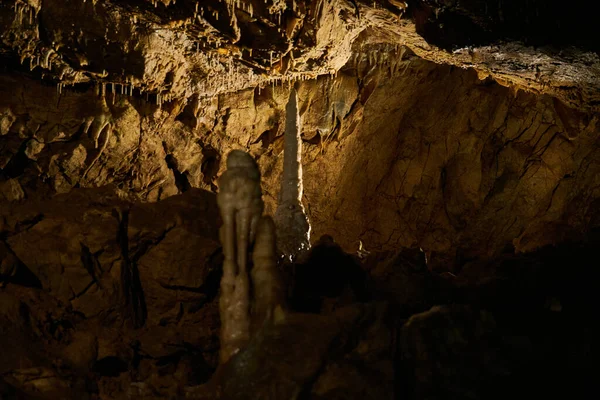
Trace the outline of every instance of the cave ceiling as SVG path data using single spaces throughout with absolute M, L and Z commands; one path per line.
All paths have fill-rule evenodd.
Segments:
M 304 1 L 300 0 L 204 1 L 180 0 L 3 0 L 0 4 L 0 55 L 3 69 L 24 72 L 61 88 L 67 86 L 96 87 L 97 91 L 143 96 L 157 103 L 237 91 L 246 88 L 306 79 L 339 71 L 356 52 L 356 45 L 383 42 L 406 47 L 424 59 L 477 70 L 481 77 L 491 77 L 501 84 L 539 93 L 549 93 L 568 105 L 597 111 L 600 62 L 592 30 L 593 16 L 577 5 L 582 1 L 571 2 L 567 8 L 560 1 L 442 0 L 387 1 L 337 0 Z M 396 62 L 403 52 L 388 50 L 373 58 L 374 64 L 392 58 Z

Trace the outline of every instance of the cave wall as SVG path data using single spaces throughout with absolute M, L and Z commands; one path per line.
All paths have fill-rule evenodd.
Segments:
M 99 188 L 80 188 L 39 201 L 33 200 L 3 206 L 0 247 L 0 347 L 2 380 L 36 398 L 94 398 L 93 393 L 99 394 L 101 398 L 160 396 L 178 393 L 183 384 L 198 384 L 207 380 L 215 370 L 217 362 L 219 316 L 217 302 L 222 260 L 218 231 L 218 211 L 215 194 L 203 190 L 193 189 L 160 202 L 136 204 L 120 197 L 114 186 Z M 4 392 L 0 381 L 0 394 Z
M 594 119 L 565 108 L 561 103 L 548 96 L 538 96 L 508 89 L 487 80 L 480 80 L 475 72 L 411 59 L 404 67 L 402 73 L 392 76 L 383 71 L 363 79 L 358 101 L 343 122 L 341 130 L 322 156 L 308 147 L 305 190 L 315 234 L 329 233 L 338 238 L 361 240 L 377 250 L 406 246 L 418 246 L 428 251 L 452 254 L 458 249 L 461 257 L 491 256 L 511 244 L 519 251 L 528 251 L 542 245 L 563 240 L 585 229 L 595 219 L 594 200 L 598 195 L 597 188 L 596 146 L 598 135 Z
M 252 398 L 283 376 L 289 387 L 289 376 L 309 381 L 303 391 L 323 397 L 387 398 L 398 384 L 409 399 L 412 389 L 420 398 L 436 388 L 473 397 L 479 383 L 497 374 L 496 367 L 516 366 L 517 386 L 501 385 L 511 396 L 527 382 L 537 394 L 583 387 L 578 380 L 591 382 L 594 279 L 591 275 L 595 241 L 523 254 L 549 243 L 576 241 L 598 224 L 598 128 L 600 59 L 593 29 L 595 16 L 579 2 L 496 0 L 439 1 L 433 0 L 216 1 L 168 0 L 6 0 L 0 2 L 0 358 L 0 396 L 57 398 L 184 397 L 184 390 L 207 381 L 217 366 L 219 316 L 216 307 L 222 257 L 216 229 L 220 224 L 214 193 L 228 150 L 247 149 L 260 164 L 267 214 L 276 210 L 282 166 L 284 111 L 291 85 L 297 81 L 303 122 L 304 203 L 312 223 L 313 240 L 330 233 L 348 251 L 355 252 L 361 240 L 369 251 L 361 251 L 375 303 L 340 308 L 336 317 L 296 315 L 259 340 L 230 368 L 224 397 Z M 343 285 L 348 264 L 326 256 L 305 278 L 307 287 Z M 399 330 L 400 320 L 435 304 L 471 302 L 478 306 L 436 307 L 411 319 Z M 347 293 L 324 302 L 329 310 L 358 299 Z M 460 274 L 437 274 L 427 269 L 461 267 Z M 504 342 L 503 313 L 515 319 Z M 567 364 L 578 378 L 566 384 L 562 375 Z M 478 310 L 480 306 L 495 308 L 492 314 Z M 507 252 L 491 261 L 479 259 Z
M 368 45 L 337 74 L 299 83 L 299 99 L 303 125 L 304 198 L 315 238 L 329 232 L 347 249 L 354 250 L 361 239 L 368 249 L 381 250 L 417 246 L 438 256 L 441 263 L 454 263 L 456 258 L 494 255 L 510 245 L 523 252 L 555 242 L 595 224 L 594 202 L 597 197 L 596 116 L 572 110 L 553 98 L 505 88 L 488 79 L 481 80 L 474 71 L 430 63 L 386 43 Z M 177 99 L 157 106 L 141 97 L 82 90 L 61 90 L 14 73 L 0 76 L 0 92 L 8 94 L 0 99 L 0 163 L 3 202 L 43 199 L 81 187 L 99 187 L 113 183 L 125 198 L 147 201 L 160 200 L 195 187 L 216 191 L 216 178 L 223 169 L 222 157 L 232 148 L 248 148 L 261 167 L 267 212 L 275 212 L 282 164 L 284 111 L 289 85 L 272 85 L 209 98 L 194 97 L 186 102 Z

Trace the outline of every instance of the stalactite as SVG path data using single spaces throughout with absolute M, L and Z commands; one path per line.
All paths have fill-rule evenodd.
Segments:
M 45 68 L 50 69 L 51 67 L 50 57 L 54 52 L 54 50 L 50 49 L 48 49 L 45 54 L 44 57 L 44 62 L 42 66 Z

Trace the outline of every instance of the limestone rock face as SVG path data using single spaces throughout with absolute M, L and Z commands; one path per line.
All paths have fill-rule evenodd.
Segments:
M 582 232 L 597 223 L 596 206 L 596 116 L 592 113 L 573 110 L 554 98 L 508 89 L 469 71 L 433 64 L 406 53 L 403 60 L 368 63 L 386 53 L 388 45 L 373 45 L 367 56 L 350 61 L 338 75 L 299 84 L 299 105 L 303 126 L 303 200 L 315 239 L 329 233 L 347 250 L 356 250 L 360 239 L 368 250 L 391 250 L 399 247 L 421 247 L 431 255 L 430 261 L 447 267 L 473 257 L 494 255 L 511 245 L 518 251 L 528 251 Z M 47 198 L 80 187 L 98 187 L 111 184 L 142 201 L 156 201 L 196 187 L 216 191 L 216 178 L 224 168 L 222 157 L 232 148 L 249 148 L 261 167 L 266 211 L 271 214 L 276 210 L 283 160 L 283 129 L 288 89 L 276 86 L 258 90 L 251 89 L 213 99 L 196 99 L 193 106 L 176 101 L 160 108 L 135 97 L 118 96 L 116 103 L 90 92 L 64 91 L 62 95 L 33 81 L 6 74 L 0 78 L 2 90 L 18 96 L 0 99 L 6 133 L 0 139 L 4 163 L 2 184 L 4 203 Z M 98 223 L 115 223 L 114 218 L 97 215 Z
M 435 1 L 431 0 L 205 0 L 0 0 L 0 398 L 246 398 L 254 392 L 277 398 L 478 398 L 511 397 L 524 382 L 545 388 L 543 395 L 554 395 L 558 386 L 585 389 L 593 337 L 595 283 L 588 259 L 596 259 L 597 239 L 588 239 L 600 224 L 599 160 L 600 65 L 595 16 L 582 1 L 502 0 Z M 303 202 L 314 240 L 324 236 L 332 251 L 315 252 L 286 271 L 294 306 L 310 314 L 295 314 L 263 331 L 217 375 L 219 317 L 217 299 L 223 257 L 218 239 L 219 218 L 215 197 L 225 155 L 235 148 L 249 152 L 260 168 L 266 215 L 277 210 L 283 165 L 285 108 L 293 84 L 297 87 L 302 140 Z M 577 365 L 575 378 L 560 367 Z M 563 244 L 583 239 L 581 247 Z M 541 397 L 532 389 L 526 398 Z
M 222 395 L 226 398 L 250 398 L 250 393 L 263 393 L 270 398 L 289 397 L 310 389 L 313 381 L 315 395 L 328 397 L 330 393 L 351 393 L 357 388 L 364 391 L 372 385 L 378 386 L 375 392 L 389 397 L 392 392 L 392 359 L 387 351 L 393 339 L 388 312 L 384 304 L 350 304 L 335 310 L 335 317 L 306 314 L 290 314 L 276 317 L 272 326 L 263 327 L 244 351 L 238 354 L 218 375 L 227 377 L 224 386 L 215 393 L 205 383 L 215 370 L 218 351 L 218 330 L 217 297 L 223 256 L 217 239 L 219 222 L 215 195 L 196 188 L 155 203 L 135 203 L 111 187 L 101 189 L 76 189 L 41 202 L 15 203 L 2 209 L 3 228 L 0 264 L 3 268 L 0 292 L 0 354 L 2 358 L 0 395 L 34 395 L 47 400 L 58 397 L 100 399 L 125 396 L 180 397 L 186 394 L 193 398 Z M 364 377 L 348 386 L 339 377 L 360 376 L 364 370 L 385 374 L 376 379 Z M 355 361 L 349 362 L 345 355 L 350 355 Z
M 531 28 L 511 30 L 510 23 L 540 12 L 537 0 L 522 7 L 511 1 L 500 4 L 479 1 L 441 6 L 433 1 L 243 1 L 142 1 L 132 5 L 119 1 L 15 1 L 0 4 L 0 55 L 1 59 L 0 96 L 0 200 L 3 204 L 47 198 L 81 187 L 102 187 L 111 183 L 141 201 L 156 201 L 195 188 L 217 191 L 216 179 L 223 170 L 222 156 L 232 149 L 246 149 L 257 159 L 263 176 L 266 211 L 273 214 L 278 202 L 283 156 L 284 111 L 290 85 L 298 80 L 299 111 L 303 122 L 303 200 L 314 238 L 329 233 L 347 250 L 355 251 L 359 240 L 372 251 L 420 246 L 440 268 L 449 268 L 470 258 L 497 254 L 508 246 L 525 252 L 581 232 L 596 224 L 596 150 L 600 62 L 592 44 L 573 20 L 554 2 L 542 11 L 564 34 L 557 47 Z
M 352 48 L 361 34 L 367 31 L 373 42 L 407 46 L 424 58 L 465 67 L 473 67 L 501 82 L 560 97 L 564 103 L 597 110 L 598 88 L 597 77 L 599 63 L 594 42 L 591 15 L 583 23 L 580 10 L 586 5 L 566 7 L 559 1 L 492 1 L 440 2 L 425 0 L 327 0 L 316 2 L 301 0 L 194 1 L 146 0 L 132 4 L 119 0 L 96 1 L 70 0 L 65 1 L 7 0 L 0 5 L 0 54 L 7 69 L 24 71 L 52 82 L 60 91 L 66 84 L 86 88 L 94 85 L 99 93 L 124 94 L 150 98 L 156 104 L 171 103 L 173 99 L 192 101 L 197 96 L 205 97 L 270 83 L 310 78 L 338 71 L 353 54 Z M 574 52 L 569 50 L 570 46 L 579 46 Z
M 581 231 L 568 227 L 581 223 L 580 228 L 594 222 L 595 207 L 580 203 L 595 186 L 596 173 L 587 174 L 587 164 L 596 140 L 595 121 L 580 119 L 577 139 L 572 138 L 569 121 L 581 114 L 574 112 L 565 117 L 563 106 L 551 98 L 511 92 L 495 84 L 479 80 L 475 74 L 447 67 L 439 67 L 414 59 L 406 62 L 404 73 L 393 77 L 379 75 L 362 81 L 360 98 L 344 121 L 331 146 L 321 156 L 317 148 L 304 158 L 315 160 L 305 168 L 305 192 L 315 235 L 327 233 L 337 238 L 351 238 L 355 247 L 360 238 L 368 249 L 384 249 L 416 246 L 432 252 L 431 263 L 439 256 L 451 263 L 454 257 L 474 257 L 494 254 L 509 245 L 520 251 L 527 251 Z M 464 114 L 458 110 L 467 105 L 470 111 Z M 347 246 L 351 243 L 339 240 Z
M 88 317 L 96 316 L 100 311 L 112 307 L 120 296 L 119 287 L 114 283 L 123 268 L 120 249 L 114 239 L 114 235 L 119 229 L 119 220 L 112 214 L 113 208 L 98 208 L 89 210 L 74 201 L 61 204 L 58 200 L 53 206 L 50 213 L 46 211 L 37 215 L 37 221 L 27 229 L 9 236 L 6 241 L 17 258 L 30 268 L 34 275 L 38 277 L 43 288 L 59 300 L 66 303 L 71 302 L 75 309 Z
M 217 371 L 219 317 L 217 303 L 222 258 L 217 239 L 216 199 L 212 193 L 196 189 L 153 203 L 136 203 L 108 187 L 103 189 L 77 189 L 40 202 L 14 203 L 2 209 L 0 315 L 1 395 L 15 397 L 108 399 L 121 397 L 243 399 L 260 392 L 265 398 L 291 398 L 302 393 L 313 399 L 346 398 L 446 398 L 450 396 L 506 396 L 524 385 L 529 396 L 541 386 L 548 395 L 563 387 L 589 388 L 592 360 L 590 349 L 598 325 L 593 300 L 598 281 L 593 264 L 599 236 L 589 235 L 587 243 L 562 245 L 520 255 L 510 254 L 466 263 L 458 273 L 440 276 L 429 270 L 426 255 L 420 250 L 381 254 L 373 253 L 362 262 L 325 238 L 313 248 L 305 264 L 293 266 L 295 282 L 289 314 L 276 313 L 272 322 L 262 327 L 243 350 Z M 550 376 L 555 385 L 541 385 Z M 306 313 L 293 312 L 301 305 Z M 24 251 L 26 244 L 36 251 Z

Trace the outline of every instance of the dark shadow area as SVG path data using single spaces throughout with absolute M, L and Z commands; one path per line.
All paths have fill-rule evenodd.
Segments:
M 598 333 L 597 292 L 600 282 L 594 259 L 600 243 L 600 230 L 592 230 L 583 241 L 572 241 L 518 255 L 510 245 L 502 255 L 491 259 L 464 259 L 453 274 L 432 271 L 421 249 L 401 249 L 392 252 L 349 255 L 329 236 L 324 234 L 300 263 L 282 266 L 290 277 L 289 303 L 291 311 L 278 323 L 265 326 L 223 372 L 227 393 L 224 398 L 246 399 L 250 393 L 267 394 L 275 381 L 280 394 L 298 391 L 302 399 L 472 399 L 589 398 L 595 383 L 593 350 Z M 31 249 L 52 257 L 55 252 L 66 261 L 72 256 L 81 268 L 58 270 L 25 269 L 16 259 L 18 249 L 6 247 L 2 267 L 9 272 L 0 291 L 0 332 L 5 337 L 0 398 L 21 399 L 20 390 L 34 390 L 25 381 L 57 389 L 39 396 L 44 399 L 82 391 L 97 399 L 127 395 L 119 382 L 127 382 L 132 397 L 159 398 L 193 388 L 200 393 L 217 375 L 219 343 L 218 295 L 223 257 L 217 238 L 219 223 L 215 194 L 195 189 L 154 204 L 120 204 L 120 214 L 105 192 L 83 188 L 44 204 L 44 208 L 24 215 L 45 215 L 25 231 L 33 232 L 61 217 L 66 232 L 54 229 L 52 234 L 78 238 L 73 249 L 48 246 Z M 50 273 L 58 274 L 75 287 L 93 282 L 88 291 L 70 303 L 59 299 Z M 113 285 L 118 289 L 116 297 L 96 314 L 87 311 L 103 298 L 93 294 Z M 108 212 L 107 220 L 91 220 Z M 6 243 L 15 243 L 7 230 Z
M 344 252 L 339 245 L 335 243 L 332 237 L 324 234 L 312 248 L 305 262 L 293 266 L 294 272 L 294 282 L 290 301 L 292 310 L 300 312 L 320 313 L 325 302 L 338 300 L 338 306 L 355 302 L 367 302 L 370 298 L 367 287 L 367 276 L 357 257 L 351 255 Z
M 600 319 L 595 311 L 597 302 L 595 298 L 600 279 L 594 264 L 595 251 L 600 243 L 599 231 L 592 231 L 585 242 L 576 242 L 546 247 L 527 254 L 505 254 L 495 259 L 471 261 L 462 266 L 461 273 L 441 275 L 428 270 L 423 253 L 418 250 L 405 249 L 394 253 L 373 254 L 361 265 L 358 258 L 342 252 L 330 237 L 324 237 L 316 244 L 305 262 L 296 266 L 291 306 L 296 311 L 314 313 L 330 312 L 323 304 L 347 305 L 366 300 L 381 301 L 389 305 L 389 328 L 396 333 L 394 356 L 395 399 L 488 399 L 545 397 L 554 399 L 574 396 L 585 399 L 594 389 L 594 360 L 592 353 Z
M 529 46 L 548 46 L 559 48 L 574 46 L 585 50 L 597 52 L 600 48 L 595 32 L 596 18 L 590 8 L 591 3 L 581 0 L 577 0 L 566 3 L 558 0 L 475 0 L 444 2 L 433 0 L 408 0 L 410 17 L 414 20 L 418 32 L 430 43 L 449 50 L 469 46 L 481 46 L 501 41 L 512 40 L 520 41 Z
M 96 362 L 93 367 L 92 371 L 97 374 L 101 376 L 113 377 L 117 377 L 124 372 L 128 371 L 128 366 L 126 362 L 117 357 L 113 356 L 109 356 L 101 359 Z

